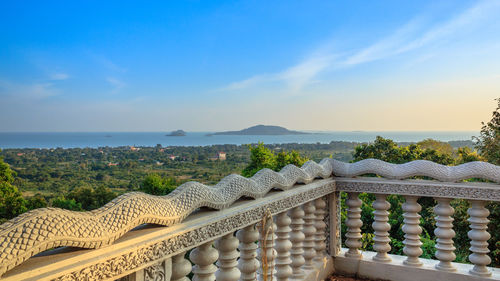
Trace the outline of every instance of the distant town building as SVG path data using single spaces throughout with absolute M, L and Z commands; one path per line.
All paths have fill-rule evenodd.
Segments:
M 108 166 L 118 166 L 119 163 L 114 163 L 110 162 L 109 161 Z
M 137 148 L 133 146 L 130 146 L 130 150 L 133 151 L 139 151 L 140 149 L 141 148 Z
M 178 156 L 172 155 L 171 156 L 170 154 L 169 159 L 174 160 L 177 158 L 178 158 Z
M 226 153 L 221 151 L 219 153 L 218 151 L 217 158 L 219 160 L 226 160 Z

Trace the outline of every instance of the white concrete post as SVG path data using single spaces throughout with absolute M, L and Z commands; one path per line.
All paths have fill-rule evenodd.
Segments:
M 287 281 L 292 275 L 292 270 L 291 266 L 292 261 L 290 258 L 290 251 L 292 247 L 292 243 L 290 241 L 290 235 L 291 227 L 290 229 L 291 220 L 285 211 L 276 216 L 276 222 L 277 228 L 276 232 L 277 236 L 276 245 L 277 256 L 276 261 L 276 276 L 278 281 Z
M 469 273 L 483 277 L 487 277 L 493 274 L 488 270 L 487 265 L 491 264 L 491 259 L 488 255 L 489 251 L 488 246 L 488 241 L 491 236 L 487 231 L 489 221 L 487 217 L 490 213 L 488 209 L 485 207 L 486 201 L 470 200 L 472 206 L 468 210 L 470 226 L 471 230 L 468 232 L 468 236 L 471 240 L 470 245 L 471 245 L 470 249 L 472 253 L 469 255 L 469 259 L 474 265 L 473 269 L 471 269 Z
M 292 231 L 290 235 L 290 239 L 292 243 L 291 255 L 292 263 L 291 265 L 294 279 L 302 279 L 306 276 L 302 268 L 305 262 L 303 255 L 304 252 L 303 247 L 303 242 L 305 238 L 303 231 L 303 226 L 304 222 L 303 217 L 304 217 L 304 213 L 303 209 L 299 206 L 294 208 L 289 211 L 289 214 L 292 220 L 291 225 Z
M 212 247 L 212 241 L 206 243 L 201 245 L 193 250 L 190 254 L 190 260 L 195 264 L 192 269 L 193 273 L 193 281 L 214 281 L 217 268 L 214 264 L 218 258 L 218 251 Z
M 172 273 L 171 280 L 169 281 L 189 281 L 189 278 L 186 276 L 190 273 L 191 269 L 191 263 L 186 259 L 185 258 L 185 252 L 182 253 L 177 255 L 172 258 Z
M 361 248 L 362 244 L 360 240 L 362 238 L 361 231 L 360 227 L 364 224 L 361 219 L 361 209 L 362 201 L 358 198 L 359 193 L 350 192 L 346 201 L 347 209 L 347 214 L 346 225 L 348 228 L 346 235 L 346 241 L 345 243 L 349 249 L 346 253 L 346 257 L 357 258 L 361 258 L 361 254 L 359 250 Z
M 423 252 L 421 248 L 422 243 L 420 239 L 420 235 L 423 229 L 420 226 L 420 215 L 417 213 L 421 211 L 421 205 L 417 202 L 418 198 L 417 196 L 405 196 L 405 202 L 402 206 L 403 211 L 404 223 L 402 229 L 405 234 L 405 239 L 403 242 L 404 246 L 403 251 L 406 254 L 407 258 L 402 264 L 413 266 L 422 266 L 422 263 L 419 258 Z
M 263 225 L 262 221 L 257 224 L 257 227 L 259 231 L 259 237 L 258 258 L 261 264 L 258 270 L 258 281 L 272 281 L 276 280 L 275 260 L 276 256 L 276 251 L 274 248 L 274 242 L 276 238 L 276 225 L 273 221 L 272 217 L 266 217 Z M 265 274 L 268 277 L 264 277 Z
M 305 236 L 304 245 L 303 243 L 304 253 L 303 255 L 305 260 L 304 269 L 313 269 L 313 260 L 316 254 L 315 247 L 315 236 L 316 230 L 314 226 L 315 222 L 315 214 L 314 216 L 315 208 L 314 203 L 311 201 L 303 205 L 304 213 L 305 211 L 304 222 L 304 227 L 303 231 Z
M 328 197 L 329 217 L 329 233 L 330 239 L 329 244 L 329 254 L 333 257 L 339 256 L 341 249 L 341 211 L 340 192 L 332 192 Z
M 323 198 L 319 198 L 314 201 L 315 205 L 315 223 L 314 225 L 316 230 L 315 239 L 315 249 L 316 253 L 315 260 L 322 260 L 325 254 L 326 245 L 325 240 L 326 242 L 326 237 L 325 233 L 326 225 L 324 221 L 326 210 L 325 211 L 326 203 Z
M 373 213 L 374 215 L 374 221 L 372 224 L 374 231 L 374 243 L 373 248 L 377 253 L 372 259 L 381 262 L 390 262 L 391 258 L 386 254 L 391 250 L 389 234 L 391 227 L 389 223 L 389 213 L 390 203 L 386 201 L 387 195 L 383 194 L 376 194 L 376 199 L 372 205 L 374 209 Z
M 436 266 L 436 268 L 441 270 L 448 271 L 456 271 L 456 269 L 451 262 L 457 257 L 454 253 L 455 247 L 452 239 L 455 235 L 453 228 L 453 218 L 451 217 L 454 213 L 454 209 L 451 207 L 450 203 L 451 199 L 445 198 L 436 198 L 438 204 L 434 207 L 434 211 L 437 216 L 435 219 L 437 228 L 433 231 L 437 238 L 435 246 L 437 250 L 435 256 L 440 261 Z
M 240 281 L 255 281 L 257 276 L 257 270 L 260 264 L 256 258 L 257 254 L 257 244 L 255 243 L 259 237 L 259 232 L 255 229 L 255 225 L 251 225 L 242 229 L 238 231 L 236 235 L 240 242 L 239 247 L 240 254 L 240 258 L 238 261 L 238 267 L 241 272 Z
M 238 265 L 237 258 L 239 257 L 239 253 L 237 249 L 239 243 L 238 239 L 234 236 L 232 232 L 218 239 L 215 243 L 215 247 L 219 252 L 219 258 L 216 264 L 219 267 L 215 274 L 217 281 L 237 281 L 240 277 L 241 274 L 237 266 Z

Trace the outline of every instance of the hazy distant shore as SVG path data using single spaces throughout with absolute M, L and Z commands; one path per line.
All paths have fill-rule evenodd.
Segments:
M 302 135 L 281 135 L 277 136 L 261 135 L 219 135 L 205 136 L 211 132 L 186 132 L 186 136 L 179 138 L 165 137 L 165 132 L 82 132 L 60 133 L 0 133 L 0 148 L 79 148 L 89 147 L 94 148 L 100 147 L 139 146 L 155 146 L 159 144 L 163 146 L 203 146 L 229 144 L 237 145 L 261 142 L 268 144 L 297 143 L 329 143 L 333 141 L 362 142 L 372 142 L 378 136 L 391 139 L 397 142 L 417 142 L 427 138 L 443 141 L 464 141 L 471 140 L 472 136 L 477 136 L 478 132 L 465 131 L 459 132 L 366 132 L 342 132 L 321 132 Z

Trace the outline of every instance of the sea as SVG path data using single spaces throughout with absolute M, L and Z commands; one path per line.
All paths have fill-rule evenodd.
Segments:
M 160 143 L 163 147 L 172 146 L 205 146 L 225 144 L 234 144 L 238 145 L 262 142 L 266 144 L 299 143 L 329 143 L 333 141 L 364 142 L 373 142 L 378 135 L 399 142 L 417 142 L 424 139 L 430 138 L 442 141 L 469 140 L 479 132 L 471 131 L 448 131 L 444 132 L 432 131 L 426 132 L 422 131 L 414 132 L 407 131 L 403 132 L 384 132 L 354 131 L 346 132 L 337 131 L 319 132 L 315 131 L 300 135 L 279 135 L 275 136 L 265 135 L 210 135 L 211 132 L 187 132 L 185 136 L 166 136 L 169 132 L 0 132 L 0 148 L 86 148 L 130 146 L 155 146 Z

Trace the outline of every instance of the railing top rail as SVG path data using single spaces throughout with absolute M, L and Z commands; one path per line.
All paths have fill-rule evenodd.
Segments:
M 442 165 L 426 160 L 418 160 L 402 164 L 393 164 L 375 159 L 367 159 L 352 163 L 347 163 L 331 159 L 334 176 L 345 177 L 353 177 L 366 174 L 376 174 L 382 177 L 390 179 L 404 179 L 416 176 L 424 176 L 445 182 L 456 182 L 473 178 L 478 178 L 495 182 L 500 184 L 500 167 L 489 163 L 477 161 L 463 164 L 456 166 L 448 166 Z
M 251 178 L 247 178 L 237 175 L 229 175 L 214 186 L 209 186 L 195 182 L 189 182 L 182 185 L 166 196 L 154 196 L 138 192 L 134 192 L 122 195 L 112 201 L 101 208 L 88 212 L 77 212 L 51 208 L 38 209 L 28 212 L 0 225 L 0 276 L 7 271 L 20 264 L 32 256 L 49 249 L 64 246 L 70 246 L 90 249 L 103 247 L 112 243 L 132 229 L 142 224 L 149 223 L 170 226 L 180 222 L 198 208 L 203 207 L 208 207 L 220 210 L 228 207 L 235 201 L 244 196 L 256 199 L 264 196 L 272 189 L 288 190 L 298 183 L 311 183 L 316 177 L 327 178 L 332 174 L 332 163 L 329 159 L 325 159 L 318 164 L 310 160 L 300 168 L 289 164 L 278 173 L 268 169 L 261 170 Z

